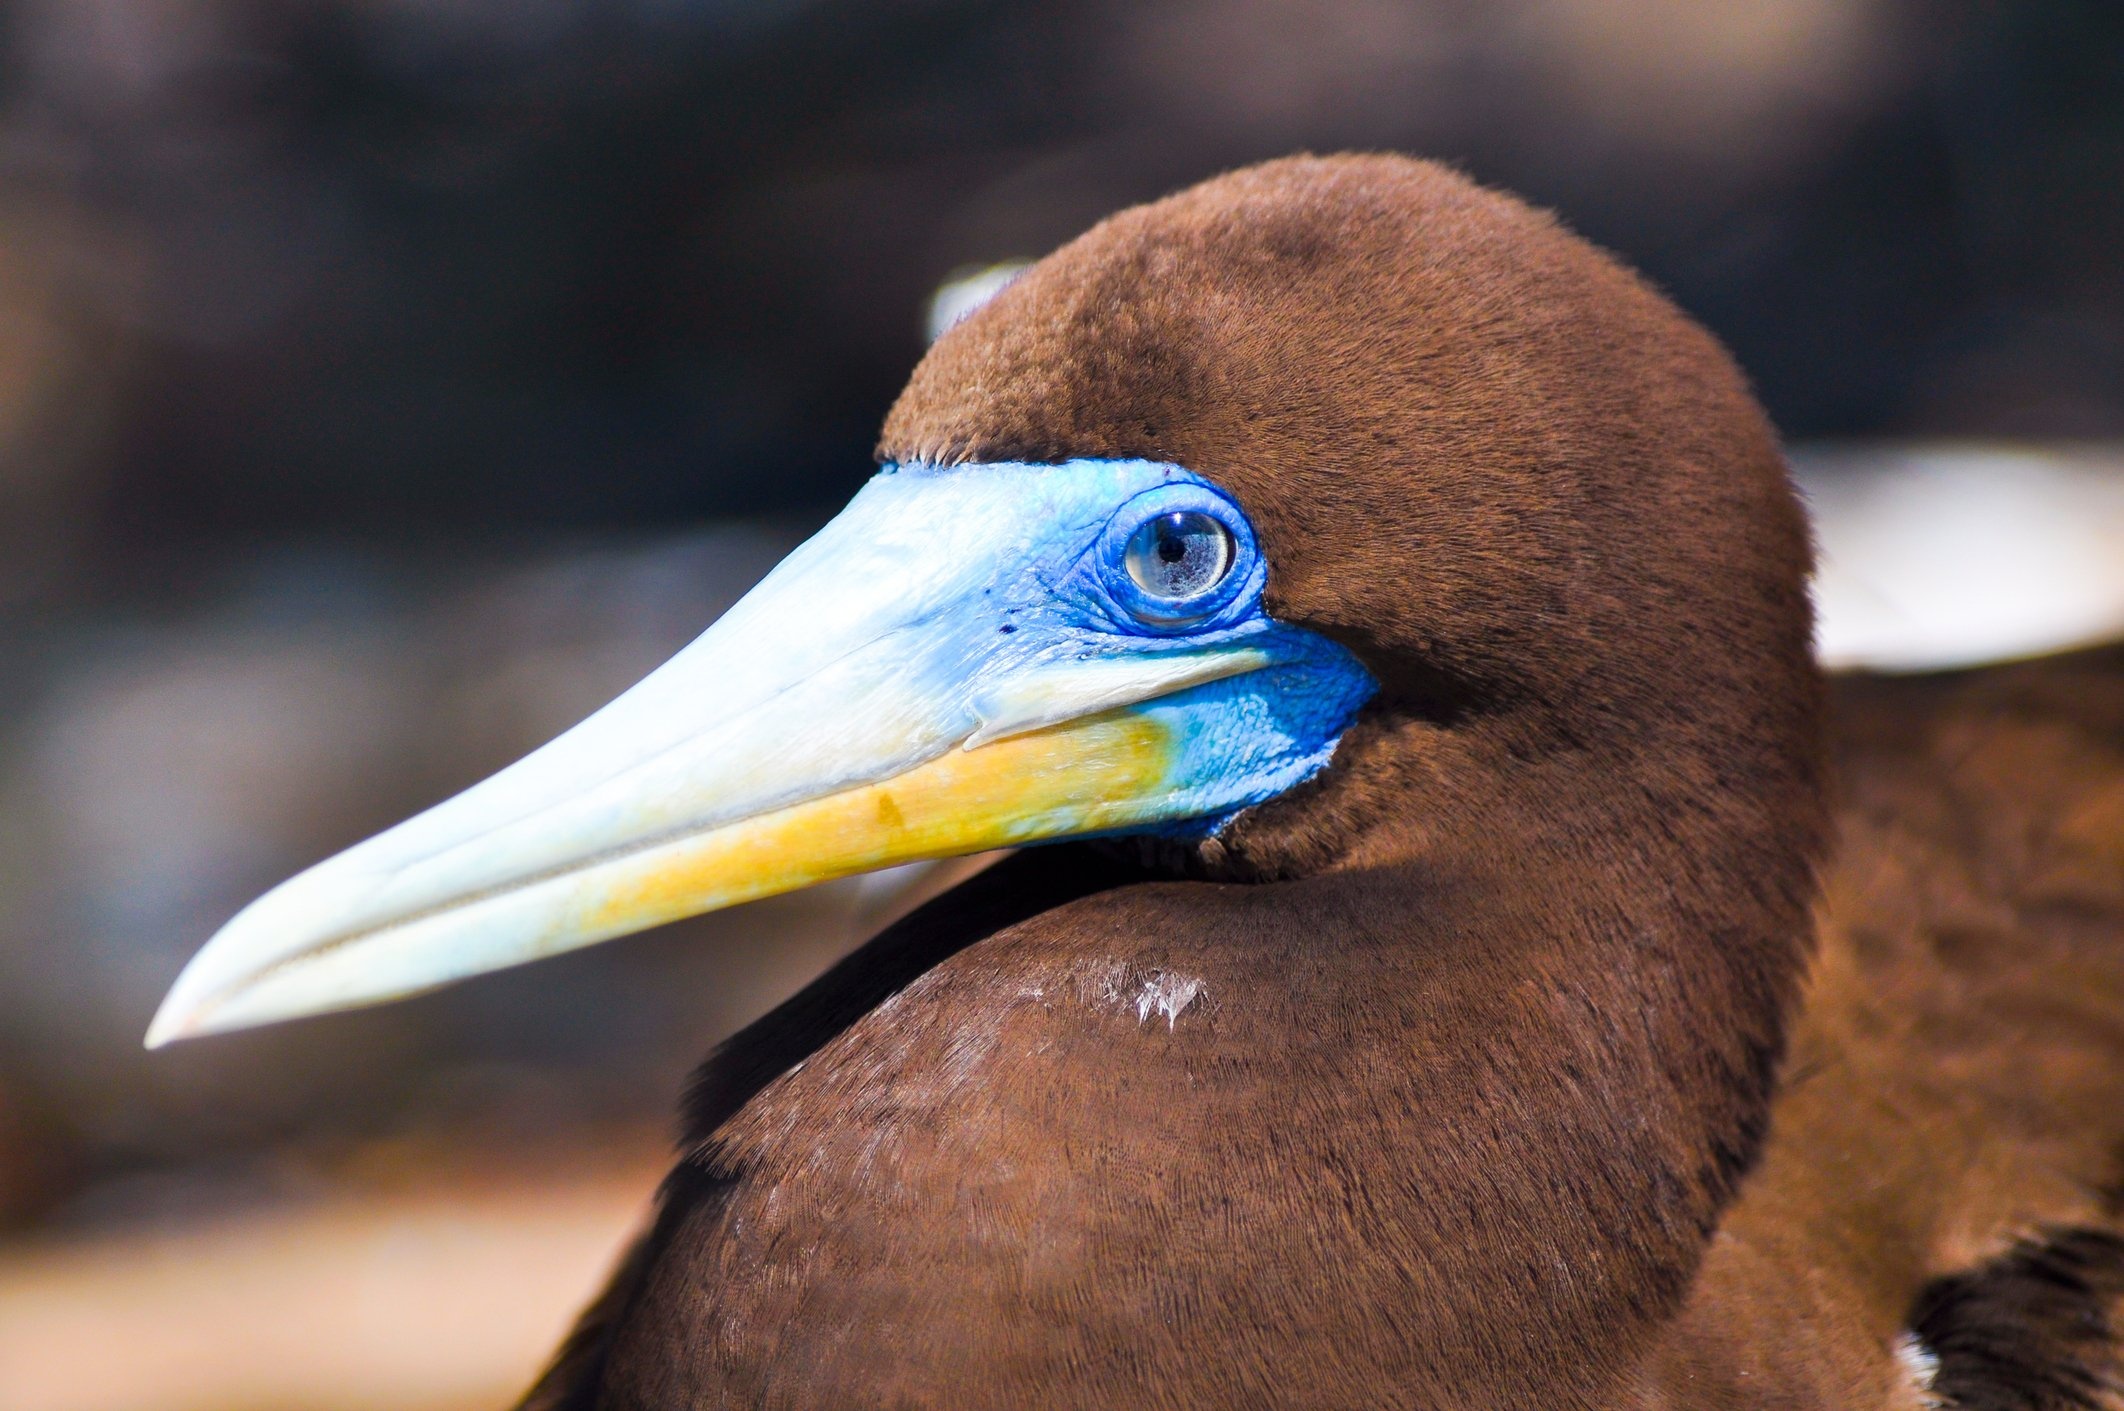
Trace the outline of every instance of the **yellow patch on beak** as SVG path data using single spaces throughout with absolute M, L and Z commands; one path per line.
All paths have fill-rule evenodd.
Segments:
M 942 755 L 895 777 L 755 816 L 653 850 L 604 892 L 583 925 L 594 932 L 619 932 L 644 928 L 717 908 L 888 866 L 1131 826 L 1152 817 L 1174 754 L 1169 730 L 1144 714 L 1124 709 Z

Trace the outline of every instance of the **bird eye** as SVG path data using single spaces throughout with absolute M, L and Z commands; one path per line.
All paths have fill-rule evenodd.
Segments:
M 1165 636 L 1210 629 L 1240 610 L 1236 605 L 1257 599 L 1265 583 L 1266 570 L 1253 529 L 1241 507 L 1212 485 L 1176 474 L 1116 506 L 1088 553 L 1088 567 L 1114 626 L 1125 632 Z
M 1194 511 L 1177 511 L 1156 516 L 1142 523 L 1129 538 L 1124 553 L 1125 568 L 1132 581 L 1147 597 L 1162 603 L 1174 603 L 1197 596 L 1219 584 L 1230 570 L 1236 554 L 1231 530 L 1210 515 Z

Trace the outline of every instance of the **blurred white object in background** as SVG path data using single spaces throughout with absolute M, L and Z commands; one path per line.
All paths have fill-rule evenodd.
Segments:
M 1818 654 L 1830 669 L 1935 670 L 2036 655 L 2124 636 L 2124 448 L 2105 445 L 2036 448 L 2005 445 L 1912 444 L 1801 447 L 1791 459 L 1814 516 L 1821 559 L 1814 587 Z

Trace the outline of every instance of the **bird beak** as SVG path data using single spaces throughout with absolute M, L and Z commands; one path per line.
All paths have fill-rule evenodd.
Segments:
M 148 1030 L 147 1045 L 388 1000 L 728 905 L 879 867 L 1046 840 L 1215 819 L 1288 787 L 1320 765 L 1363 693 L 1296 688 L 1326 665 L 1354 681 L 1341 648 L 1264 618 L 1195 637 L 1126 636 L 1067 612 L 1071 574 L 1109 519 L 1152 475 L 1185 474 L 1139 462 L 1082 462 L 1060 467 L 993 466 L 883 473 L 701 637 L 624 695 L 553 742 L 471 789 L 283 883 L 233 917 L 185 968 Z

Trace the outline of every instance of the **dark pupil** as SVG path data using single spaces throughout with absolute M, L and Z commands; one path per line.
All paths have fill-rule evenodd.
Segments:
M 1132 579 L 1146 594 L 1163 599 L 1181 599 L 1199 594 L 1219 583 L 1231 565 L 1233 551 L 1230 533 L 1216 518 L 1198 512 L 1184 511 L 1163 515 L 1142 524 L 1131 537 L 1126 550 L 1126 567 Z

